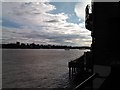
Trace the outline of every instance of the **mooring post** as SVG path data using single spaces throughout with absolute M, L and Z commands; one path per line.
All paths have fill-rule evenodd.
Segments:
M 71 77 L 71 67 L 69 67 L 69 77 Z

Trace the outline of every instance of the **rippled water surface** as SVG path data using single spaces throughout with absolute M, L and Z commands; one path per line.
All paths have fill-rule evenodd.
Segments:
M 70 88 L 70 85 L 68 71 L 68 62 L 75 59 L 79 57 L 84 53 L 83 50 L 69 50 L 59 49 L 61 50 L 55 49 L 54 50 L 48 49 L 50 50 L 44 49 L 45 50 L 41 49 L 23 49 L 3 49 L 2 56 L 2 84 L 3 88 Z

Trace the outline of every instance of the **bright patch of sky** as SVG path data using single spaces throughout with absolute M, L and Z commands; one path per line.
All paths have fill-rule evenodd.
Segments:
M 78 16 L 77 18 L 75 11 L 74 10 L 77 3 L 78 2 L 52 2 L 49 4 L 55 5 L 53 6 L 57 6 L 55 7 L 57 8 L 49 13 L 55 14 L 64 12 L 64 13 L 68 15 L 69 19 L 68 17 L 67 22 L 71 23 L 75 23 L 79 24 L 80 23 L 79 18 Z
M 64 45 L 81 46 L 85 45 L 90 46 L 91 42 L 91 35 L 90 37 L 91 32 L 85 29 L 84 22 L 85 18 L 85 6 L 87 5 L 86 1 L 85 3 L 83 2 L 2 2 L 2 37 L 3 43 L 15 42 L 18 41 L 26 43 L 33 43 L 31 42 L 42 44 L 47 44 Z

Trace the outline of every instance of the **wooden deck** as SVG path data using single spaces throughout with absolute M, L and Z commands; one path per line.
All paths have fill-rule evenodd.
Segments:
M 78 74 L 83 74 L 87 72 L 93 73 L 93 63 L 91 62 L 93 62 L 91 58 L 91 53 L 89 52 L 84 52 L 84 54 L 80 57 L 72 61 L 68 62 L 69 72 L 69 77 L 72 77 Z

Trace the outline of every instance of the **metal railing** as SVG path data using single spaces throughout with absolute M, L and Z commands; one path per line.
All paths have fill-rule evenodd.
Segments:
M 82 88 L 83 88 L 83 87 L 87 82 L 91 81 L 96 77 L 99 75 L 96 73 L 95 73 L 93 74 L 86 79 L 74 88 L 73 90 L 78 90 Z

